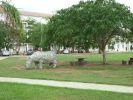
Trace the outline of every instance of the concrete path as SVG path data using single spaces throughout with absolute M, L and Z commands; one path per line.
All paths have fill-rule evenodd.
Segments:
M 1 60 L 8 58 L 9 57 L 0 57 L 0 61 Z
M 0 77 L 0 82 L 4 82 L 17 83 L 22 83 L 26 84 L 39 85 L 49 86 L 60 87 L 72 88 L 79 89 L 91 89 L 95 90 L 110 91 L 114 92 L 129 93 L 133 93 L 133 87 L 126 86 L 112 85 L 99 84 L 89 83 L 73 82 L 58 81 L 48 80 L 43 80 L 33 79 L 17 78 L 16 78 Z

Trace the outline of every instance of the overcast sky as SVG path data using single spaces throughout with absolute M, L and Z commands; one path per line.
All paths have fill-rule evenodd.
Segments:
M 21 10 L 32 11 L 36 12 L 47 13 L 51 14 L 55 12 L 57 11 L 55 10 L 60 10 L 60 9 L 68 7 L 74 4 L 76 4 L 81 0 L 10 0 L 13 2 L 11 3 L 15 5 L 14 6 Z M 133 0 L 116 0 L 116 1 L 126 5 L 129 6 L 130 6 L 132 13 L 133 11 Z

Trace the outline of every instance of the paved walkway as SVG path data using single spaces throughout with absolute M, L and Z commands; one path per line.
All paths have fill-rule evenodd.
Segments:
M 58 81 L 48 80 L 43 80 L 33 79 L 17 78 L 16 78 L 0 77 L 0 82 L 4 82 L 17 83 L 22 83 L 26 84 L 39 85 L 49 86 L 60 87 L 72 88 L 79 89 L 91 89 L 95 90 L 110 91 L 114 92 L 129 93 L 133 93 L 133 87 L 126 86 L 112 85 L 99 84 L 89 83 L 73 82 Z
M 8 58 L 9 57 L 0 57 L 0 61 L 1 60 Z

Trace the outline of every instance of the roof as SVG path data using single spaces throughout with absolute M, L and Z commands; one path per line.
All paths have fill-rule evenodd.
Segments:
M 51 14 L 42 13 L 36 12 L 24 11 L 20 11 L 20 14 L 24 16 L 28 16 L 39 17 L 51 17 L 53 15 Z
M 27 11 L 23 11 L 19 10 L 20 14 L 24 16 L 28 16 L 39 17 L 51 17 L 53 15 L 51 14 L 43 13 L 35 12 Z M 2 7 L 0 5 L 0 13 L 3 13 L 4 12 Z

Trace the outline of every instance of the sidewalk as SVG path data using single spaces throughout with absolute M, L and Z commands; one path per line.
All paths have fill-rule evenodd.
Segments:
M 1 60 L 8 58 L 9 57 L 0 57 L 0 61 Z
M 0 82 L 4 82 L 17 83 L 21 83 L 35 85 L 42 85 L 47 86 L 62 87 L 70 88 L 81 89 L 90 89 L 95 90 L 110 91 L 114 92 L 129 93 L 133 93 L 133 87 L 126 86 L 112 85 L 101 84 L 89 83 L 73 82 L 58 81 L 48 80 L 43 80 L 33 79 L 17 78 L 16 78 L 0 77 Z

